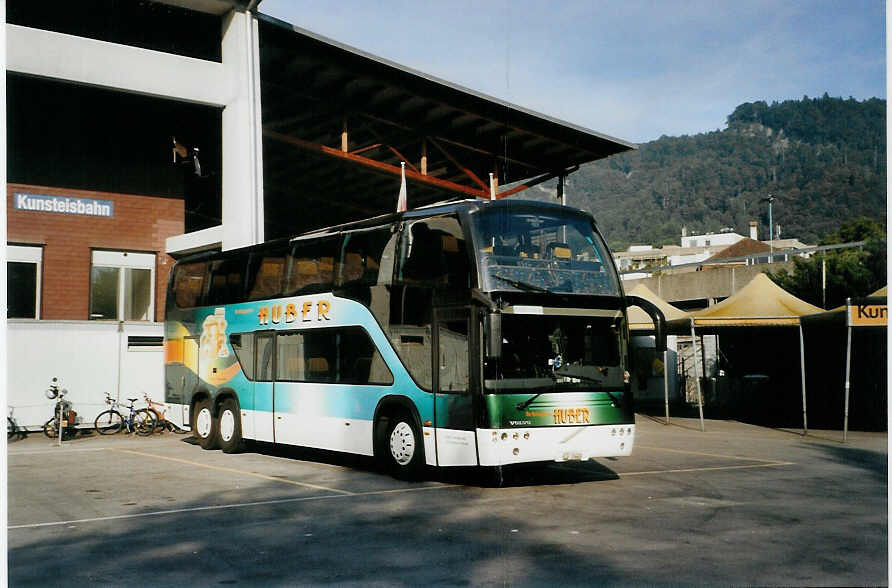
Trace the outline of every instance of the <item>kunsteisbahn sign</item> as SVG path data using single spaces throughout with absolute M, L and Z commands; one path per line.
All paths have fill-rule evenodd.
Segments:
M 15 192 L 14 197 L 14 208 L 21 210 L 104 217 L 110 218 L 114 216 L 114 202 L 106 200 L 100 200 L 61 196 Z
M 883 304 L 854 304 L 848 307 L 848 325 L 856 327 L 867 326 L 887 326 L 888 322 L 887 305 Z

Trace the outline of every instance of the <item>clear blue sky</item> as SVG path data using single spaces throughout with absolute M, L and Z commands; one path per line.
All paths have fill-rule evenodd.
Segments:
M 666 135 L 692 134 L 724 128 L 727 115 L 740 103 L 758 100 L 772 101 L 824 95 L 860 98 L 886 97 L 885 7 L 883 0 L 613 0 L 487 0 L 386 0 L 262 0 L 260 12 L 387 59 L 516 104 L 628 141 L 645 142 Z

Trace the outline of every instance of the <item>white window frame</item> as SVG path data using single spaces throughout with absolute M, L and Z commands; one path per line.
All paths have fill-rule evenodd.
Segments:
M 91 261 L 91 295 L 90 304 L 92 308 L 92 268 L 97 267 L 106 267 L 122 269 L 150 269 L 150 283 L 149 304 L 146 321 L 154 323 L 155 313 L 155 287 L 156 253 L 146 253 L 119 251 L 93 250 Z M 125 297 L 126 290 L 123 278 L 118 281 L 117 304 L 117 321 L 124 321 Z M 97 320 L 90 316 L 90 320 Z M 122 278 L 125 273 L 121 273 Z
M 36 267 L 35 317 L 32 317 L 36 320 L 40 319 L 42 283 L 42 266 L 43 246 L 17 245 L 11 245 L 7 244 L 7 262 L 34 263 Z

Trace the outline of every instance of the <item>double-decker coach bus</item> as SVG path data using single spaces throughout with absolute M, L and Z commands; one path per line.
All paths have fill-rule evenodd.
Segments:
M 636 303 L 654 317 L 658 341 L 665 348 L 662 314 L 646 301 L 625 297 L 614 263 L 590 214 L 555 204 L 519 201 L 458 201 L 319 230 L 293 238 L 221 253 L 201 253 L 178 260 L 173 270 L 167 298 L 165 331 L 166 401 L 179 407 L 203 448 L 239 451 L 244 439 L 371 455 L 398 478 L 416 475 L 422 466 L 500 466 L 514 463 L 629 455 L 634 444 L 635 431 L 626 307 Z

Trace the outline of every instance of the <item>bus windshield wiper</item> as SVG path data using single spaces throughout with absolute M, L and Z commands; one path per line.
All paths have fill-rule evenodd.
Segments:
M 516 410 L 523 410 L 527 408 L 533 401 L 545 392 L 539 392 L 526 400 L 516 405 Z
M 602 380 L 581 374 L 564 373 L 556 372 L 555 375 L 564 377 L 575 378 L 598 385 L 602 384 Z M 621 405 L 622 401 L 612 393 L 610 391 L 602 390 L 598 390 L 608 395 L 615 405 Z
M 567 372 L 555 372 L 555 376 L 560 377 L 574 378 L 598 385 L 602 384 L 602 380 L 589 376 L 582 374 L 578 374 Z
M 517 410 L 523 410 L 527 408 L 534 400 L 546 392 L 544 389 L 542 392 L 538 392 L 526 400 L 517 404 L 516 407 Z M 551 391 L 554 391 L 557 381 L 557 377 L 552 373 L 549 374 L 553 382 Z
M 516 288 L 531 291 L 535 291 L 545 293 L 552 293 L 549 289 L 536 285 L 521 281 L 516 280 L 495 274 L 491 274 L 493 278 L 503 281 Z

